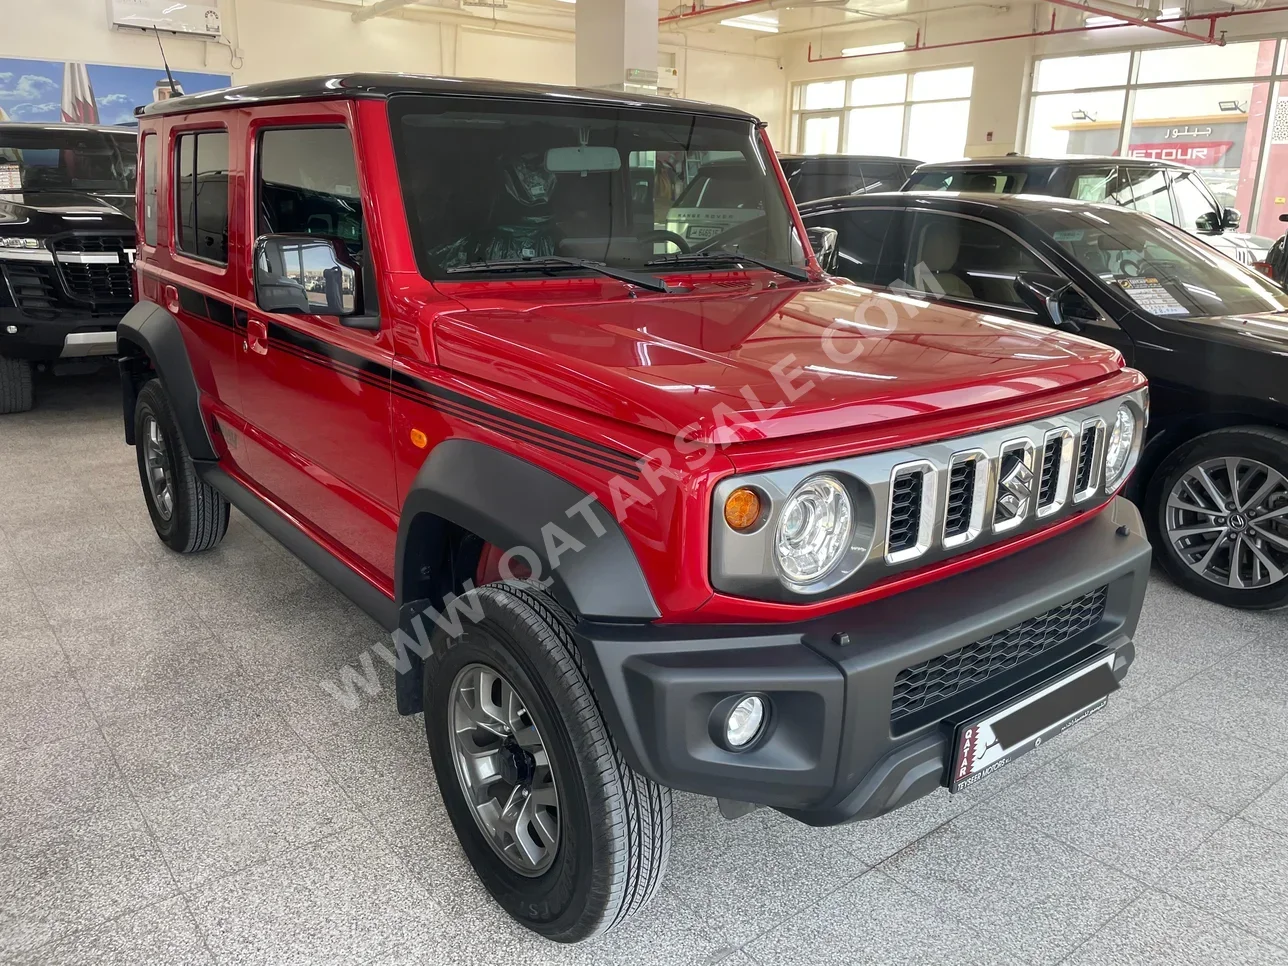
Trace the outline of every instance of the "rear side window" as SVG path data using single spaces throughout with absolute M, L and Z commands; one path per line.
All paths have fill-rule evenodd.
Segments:
M 1135 168 L 1125 168 L 1130 183 L 1131 193 L 1130 207 L 1154 215 L 1171 224 L 1177 224 L 1168 189 L 1166 173 L 1163 169 Z
M 863 164 L 862 171 L 864 185 L 862 191 L 865 193 L 895 191 L 900 189 L 907 177 L 905 169 L 893 164 L 881 164 Z
M 278 128 L 266 130 L 260 135 L 257 190 L 258 202 L 257 234 L 299 233 L 340 238 L 355 252 L 364 248 L 363 219 L 354 150 L 351 137 L 346 127 L 327 128 Z
M 211 261 L 223 264 L 227 262 L 228 204 L 228 168 L 229 146 L 227 133 L 222 131 L 202 131 L 183 134 L 177 138 L 175 156 L 175 245 L 181 251 Z
M 142 217 L 144 241 L 146 245 L 157 245 L 159 209 L 158 205 L 159 191 L 159 174 L 158 139 L 155 134 L 146 134 L 141 143 L 142 169 L 142 196 L 143 208 Z

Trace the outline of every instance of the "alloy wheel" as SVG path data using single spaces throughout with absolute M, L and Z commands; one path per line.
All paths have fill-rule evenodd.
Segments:
M 554 861 L 560 842 L 559 800 L 549 754 L 523 697 L 504 675 L 490 667 L 476 662 L 460 670 L 453 683 L 449 722 L 456 774 L 475 821 L 494 851 L 512 870 L 529 877 L 541 875 Z
M 1233 589 L 1254 589 L 1272 586 L 1288 577 L 1288 482 L 1282 474 L 1260 461 L 1238 457 L 1225 457 L 1202 461 L 1184 472 L 1168 494 L 1165 512 L 1167 538 L 1182 561 L 1205 580 Z
M 174 507 L 174 494 L 168 464 L 165 442 L 160 426 L 152 415 L 145 415 L 144 420 L 144 437 L 143 442 L 147 480 L 154 504 L 158 513 L 167 522 L 172 516 Z

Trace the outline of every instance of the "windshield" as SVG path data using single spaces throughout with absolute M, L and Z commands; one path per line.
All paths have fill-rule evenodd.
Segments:
M 50 128 L 16 129 L 0 125 L 0 193 L 55 190 L 94 191 L 117 194 L 133 194 L 135 186 L 137 139 L 133 133 L 88 130 L 69 125 Z
M 1050 166 L 1013 166 L 981 167 L 974 166 L 966 168 L 932 169 L 914 171 L 903 190 L 928 191 L 936 190 L 994 194 L 1045 193 L 1055 169 Z
M 1246 268 L 1201 241 L 1150 216 L 1102 206 L 1075 211 L 1058 207 L 1032 212 L 1027 216 L 1072 257 L 1107 283 L 1119 287 L 1144 313 L 1176 317 L 1204 317 L 1288 311 L 1288 293 L 1261 275 Z
M 555 256 L 590 259 L 618 268 L 640 268 L 664 255 L 722 249 L 789 265 L 806 264 L 785 197 L 754 125 L 749 121 L 658 110 L 473 98 L 434 98 L 404 94 L 390 99 L 390 116 L 407 214 L 421 272 L 432 279 L 486 276 L 489 268 L 476 263 Z M 705 266 L 689 262 L 668 267 L 667 271 L 710 270 Z

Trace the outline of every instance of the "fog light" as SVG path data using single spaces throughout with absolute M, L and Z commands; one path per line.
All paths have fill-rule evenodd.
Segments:
M 17 334 L 18 330 L 17 326 L 13 325 L 8 325 L 5 330 L 7 334 L 13 335 Z
M 758 696 L 750 695 L 736 702 L 726 719 L 725 728 L 725 737 L 729 747 L 737 749 L 746 746 L 757 737 L 761 730 L 765 717 L 765 700 Z

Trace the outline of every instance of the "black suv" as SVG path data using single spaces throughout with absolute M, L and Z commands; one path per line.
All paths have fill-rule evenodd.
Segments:
M 913 159 L 892 156 L 794 155 L 779 154 L 779 161 L 794 199 L 799 203 L 833 196 L 895 190 L 906 181 L 920 162 Z
M 133 304 L 134 215 L 137 135 L 124 128 L 0 122 L 0 414 L 27 411 L 33 404 L 32 367 L 82 368 L 116 352 L 115 325 Z
M 1266 259 L 1274 240 L 1262 236 L 1237 232 L 1243 216 L 1237 209 L 1222 206 L 1196 169 L 1176 163 L 1151 159 L 1092 156 L 1049 159 L 1010 155 L 1003 158 L 975 159 L 920 165 L 902 188 L 906 191 L 949 191 L 996 194 L 1035 194 L 1068 198 L 1089 202 L 1114 204 L 1146 212 L 1195 235 L 1237 261 L 1250 267 Z

